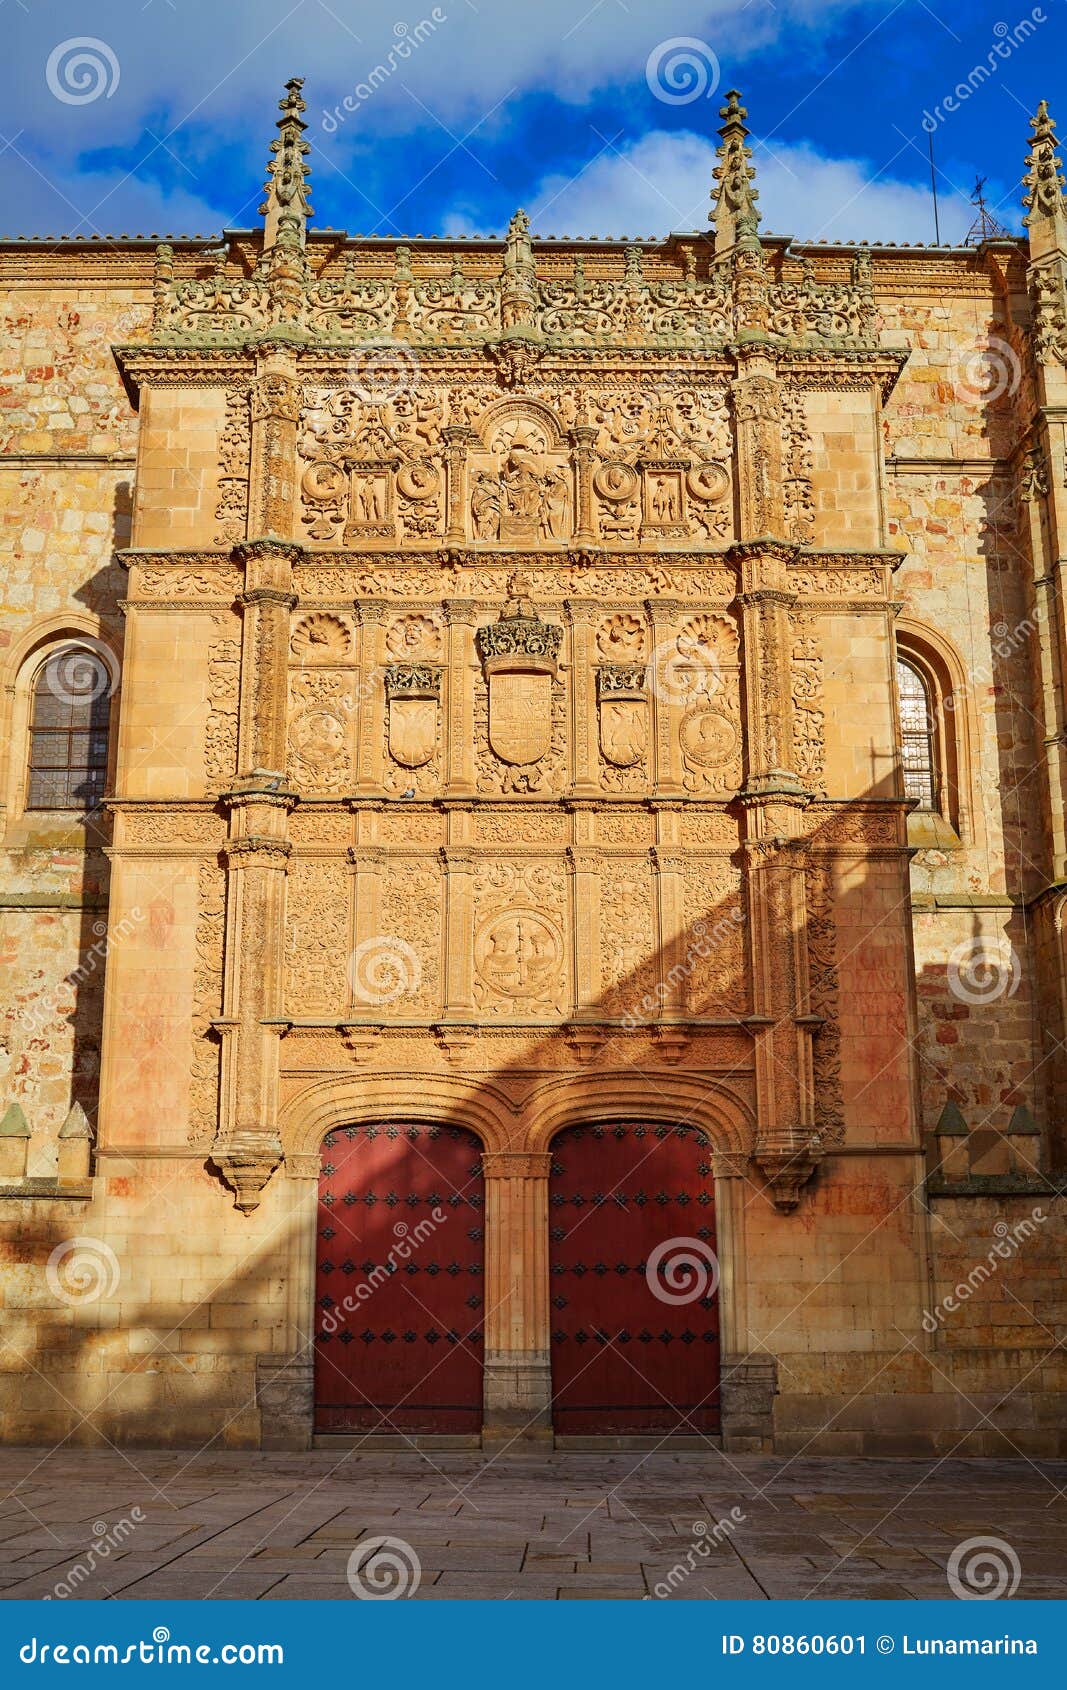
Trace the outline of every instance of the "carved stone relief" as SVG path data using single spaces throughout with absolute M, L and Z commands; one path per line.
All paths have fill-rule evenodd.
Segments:
M 351 670 L 322 668 L 291 670 L 289 684 L 288 748 L 292 778 L 301 790 L 329 792 L 340 790 L 351 784 L 352 763 L 351 734 L 354 700 Z
M 288 866 L 286 901 L 287 925 L 285 952 L 286 978 L 285 1000 L 288 1013 L 297 1019 L 344 1015 L 348 993 L 347 970 L 349 952 L 351 877 L 345 858 L 291 858 Z
M 494 860 L 481 865 L 474 879 L 474 992 L 476 1005 L 486 1014 L 534 1016 L 548 1012 L 565 1013 L 569 1006 L 566 999 L 565 870 L 561 860 L 511 862 Z

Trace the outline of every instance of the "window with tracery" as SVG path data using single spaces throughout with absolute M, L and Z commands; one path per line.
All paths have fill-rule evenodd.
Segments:
M 901 728 L 901 749 L 905 796 L 917 801 L 921 809 L 935 810 L 937 799 L 937 773 L 934 717 L 927 683 L 917 668 L 900 658 L 897 667 Z
M 111 676 L 101 658 L 89 648 L 72 646 L 53 653 L 41 669 L 33 686 L 26 807 L 35 810 L 89 810 L 95 808 L 103 795 L 107 771 Z

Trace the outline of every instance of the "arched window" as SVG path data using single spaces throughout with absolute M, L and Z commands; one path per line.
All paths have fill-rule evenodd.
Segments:
M 71 645 L 53 653 L 41 668 L 33 687 L 26 808 L 36 810 L 92 810 L 103 796 L 108 761 L 108 731 L 112 686 L 110 671 L 97 653 L 88 647 Z
M 901 749 L 905 796 L 916 801 L 922 810 L 937 809 L 939 787 L 934 716 L 928 685 L 919 670 L 906 660 L 898 659 L 897 667 L 901 728 Z

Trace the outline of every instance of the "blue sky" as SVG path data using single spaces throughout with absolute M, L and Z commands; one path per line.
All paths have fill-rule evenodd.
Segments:
M 1067 0 L 999 0 L 950 5 L 939 0 L 439 0 L 0 0 L 6 43 L 0 111 L 0 200 L 3 234 L 209 234 L 254 223 L 279 99 L 286 76 L 304 75 L 316 223 L 386 236 L 499 232 L 519 203 L 531 212 L 535 233 L 649 236 L 706 226 L 719 104 L 727 87 L 740 86 L 749 110 L 765 230 L 807 239 L 932 240 L 927 129 L 934 131 L 944 237 L 962 239 L 973 215 L 967 201 L 976 173 L 988 176 L 987 197 L 1007 227 L 1017 229 L 1028 119 L 1042 95 L 1067 126 L 1067 90 L 1056 74 L 1067 61 Z

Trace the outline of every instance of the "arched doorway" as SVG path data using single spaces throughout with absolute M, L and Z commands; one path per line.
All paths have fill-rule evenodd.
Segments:
M 579 1126 L 564 1130 L 553 1142 L 550 1199 L 550 1281 L 553 1420 L 557 1435 L 708 1434 L 720 1430 L 718 1284 L 711 1146 L 699 1128 L 627 1122 Z
M 335 1129 L 323 1141 L 317 1217 L 316 1258 L 315 1429 L 321 1433 L 376 1433 L 478 1434 L 482 1419 L 484 1291 L 484 1184 L 479 1141 L 460 1127 L 386 1122 Z

